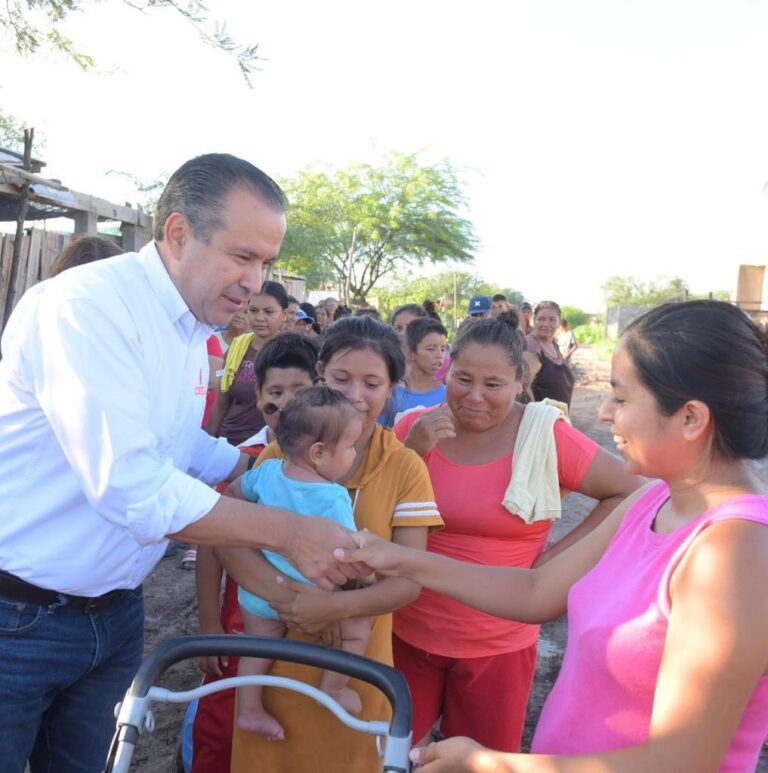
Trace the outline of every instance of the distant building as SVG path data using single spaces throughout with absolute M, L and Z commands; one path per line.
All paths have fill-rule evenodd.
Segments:
M 644 313 L 649 310 L 650 306 L 642 306 L 630 304 L 623 304 L 607 308 L 606 323 L 606 337 L 610 339 L 617 340 L 622 334 L 628 325 Z
M 295 298 L 300 302 L 307 300 L 306 278 L 303 276 L 289 273 L 271 265 L 268 274 L 269 279 L 281 283 L 285 288 L 287 293 Z
M 768 265 L 740 265 L 739 269 L 736 296 L 735 301 L 738 306 L 748 312 L 754 314 L 768 312 Z

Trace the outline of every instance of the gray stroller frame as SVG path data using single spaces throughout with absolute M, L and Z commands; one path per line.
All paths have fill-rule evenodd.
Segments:
M 104 773 L 127 773 L 140 733 L 154 730 L 154 719 L 151 708 L 152 702 L 169 702 L 184 703 L 224 689 L 259 684 L 290 689 L 307 695 L 326 706 L 341 722 L 355 730 L 376 736 L 384 773 L 408 773 L 411 769 L 408 757 L 412 741 L 411 723 L 412 717 L 410 692 L 402 674 L 392 667 L 338 650 L 286 639 L 241 635 L 203 635 L 171 638 L 161 643 L 143 662 L 122 702 L 116 707 L 117 725 Z M 267 658 L 300 663 L 344 674 L 367 682 L 378 688 L 387 698 L 392 708 L 392 721 L 364 721 L 352 716 L 330 697 L 313 686 L 296 680 L 269 676 L 240 676 L 223 679 L 188 691 L 176 692 L 152 685 L 163 672 L 181 660 L 212 655 Z

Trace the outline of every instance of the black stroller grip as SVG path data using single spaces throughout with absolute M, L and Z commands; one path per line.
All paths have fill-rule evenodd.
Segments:
M 396 738 L 407 738 L 411 731 L 412 714 L 409 688 L 403 675 L 394 668 L 366 658 L 323 646 L 281 638 L 262 637 L 249 635 L 222 635 L 176 637 L 161 642 L 143 662 L 128 691 L 128 695 L 144 698 L 161 673 L 177 662 L 187 659 L 214 655 L 248 657 L 261 657 L 304 664 L 344 674 L 367 682 L 378 688 L 386 697 L 391 705 L 393 714 L 390 726 L 390 734 Z

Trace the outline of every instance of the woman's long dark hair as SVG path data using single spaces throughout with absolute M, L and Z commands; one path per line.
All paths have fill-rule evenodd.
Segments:
M 762 338 L 757 327 L 744 312 L 729 303 L 719 301 L 697 300 L 681 303 L 665 304 L 651 310 L 633 322 L 625 331 L 622 342 L 642 382 L 653 394 L 663 415 L 672 415 L 689 400 L 699 400 L 707 405 L 713 418 L 716 446 L 725 458 L 761 458 L 768 455 L 768 362 Z

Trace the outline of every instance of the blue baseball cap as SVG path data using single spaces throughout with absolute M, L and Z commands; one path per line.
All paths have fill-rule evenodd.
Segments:
M 473 296 L 470 300 L 468 310 L 470 315 L 491 313 L 492 307 L 492 303 L 490 297 L 486 296 Z

